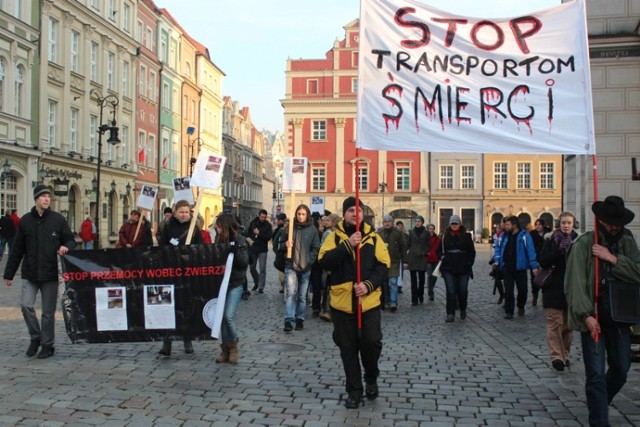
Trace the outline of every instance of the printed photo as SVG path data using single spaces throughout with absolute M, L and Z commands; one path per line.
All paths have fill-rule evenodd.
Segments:
M 214 156 L 209 156 L 205 169 L 208 171 L 213 171 L 219 174 L 221 167 L 222 158 Z
M 173 286 L 147 286 L 147 304 L 152 305 L 168 305 L 172 304 L 173 298 Z
M 124 307 L 123 292 L 123 288 L 109 288 L 107 291 L 107 309 L 120 309 Z
M 142 189 L 142 193 L 143 195 L 151 198 L 155 198 L 156 192 L 157 191 L 155 188 L 145 185 L 144 185 Z

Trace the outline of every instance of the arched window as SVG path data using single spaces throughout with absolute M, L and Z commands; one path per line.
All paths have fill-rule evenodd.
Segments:
M 0 57 L 0 111 L 4 111 L 4 107 L 5 85 L 4 86 L 5 81 L 6 61 L 4 57 Z
M 24 78 L 25 70 L 22 65 L 17 65 L 16 69 L 15 80 L 15 110 L 14 112 L 17 117 L 21 117 L 23 112 L 23 104 L 24 96 L 23 92 L 24 88 Z

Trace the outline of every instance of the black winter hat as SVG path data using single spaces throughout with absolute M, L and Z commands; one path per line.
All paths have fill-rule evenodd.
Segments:
M 344 200 L 343 205 L 343 216 L 350 207 L 356 206 L 356 198 L 352 196 L 351 196 Z
M 34 200 L 45 194 L 51 194 L 49 187 L 43 184 L 39 184 L 34 188 L 33 193 Z

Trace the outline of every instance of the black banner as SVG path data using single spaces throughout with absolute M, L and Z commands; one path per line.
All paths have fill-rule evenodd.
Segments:
M 196 339 L 211 339 L 211 329 L 204 323 L 202 311 L 208 302 L 208 308 L 215 306 L 209 301 L 216 299 L 222 282 L 229 250 L 226 245 L 191 245 L 177 247 L 173 246 L 71 251 L 62 258 L 61 279 L 66 283 L 62 301 L 62 309 L 67 332 L 72 342 L 104 343 L 109 342 L 127 342 L 160 340 L 166 336 Z

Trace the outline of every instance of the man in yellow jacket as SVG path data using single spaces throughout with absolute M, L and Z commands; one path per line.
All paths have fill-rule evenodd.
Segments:
M 390 266 L 390 257 L 384 242 L 370 225 L 362 221 L 362 209 L 357 209 L 355 197 L 348 197 L 343 203 L 343 220 L 325 240 L 320 250 L 319 261 L 322 268 L 330 272 L 327 283 L 330 288 L 331 319 L 334 325 L 333 340 L 339 348 L 346 376 L 347 408 L 358 408 L 362 400 L 363 390 L 360 360 L 364 369 L 366 387 L 364 391 L 369 401 L 378 397 L 377 378 L 379 374 L 378 363 L 382 348 L 380 301 L 382 286 L 388 279 L 388 270 Z M 362 307 L 362 329 L 358 331 L 357 312 L 358 298 Z M 360 250 L 360 282 L 357 281 L 356 251 Z M 356 222 L 361 223 L 357 232 Z

